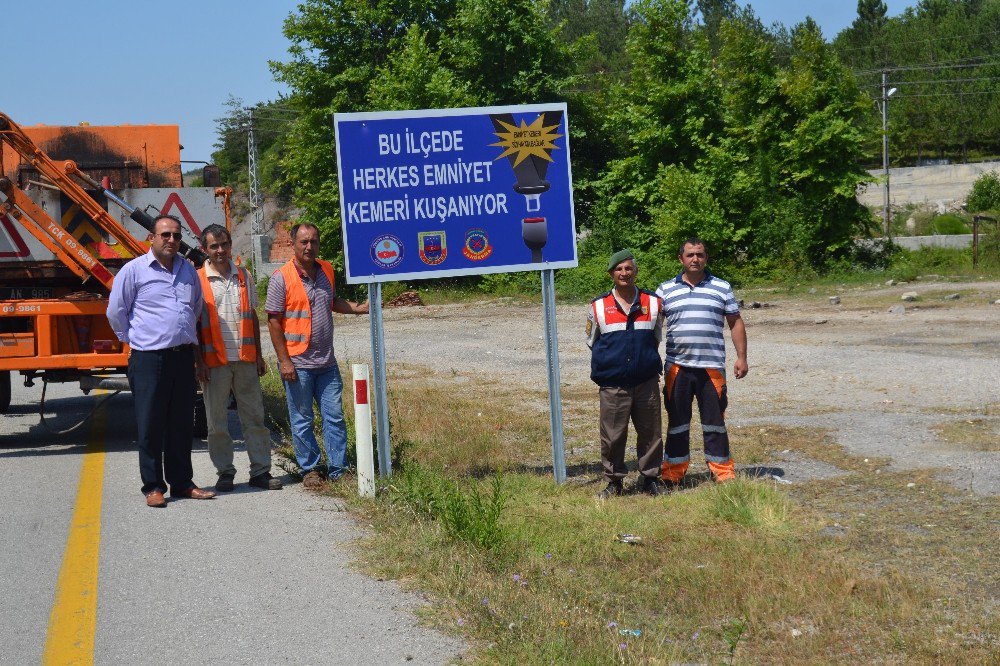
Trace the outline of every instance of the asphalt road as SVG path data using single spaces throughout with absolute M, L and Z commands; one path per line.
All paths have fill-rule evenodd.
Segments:
M 32 664 L 58 653 L 88 654 L 99 664 L 134 664 L 184 662 L 240 664 L 341 664 L 444 663 L 458 656 L 464 647 L 457 639 L 420 627 L 412 610 L 421 602 L 391 582 L 379 582 L 350 570 L 350 544 L 359 531 L 335 500 L 308 493 L 287 478 L 285 490 L 268 492 L 247 488 L 246 453 L 237 450 L 237 490 L 212 501 L 172 500 L 166 509 L 147 509 L 140 491 L 131 398 L 127 393 L 114 397 L 88 425 L 69 435 L 54 435 L 40 425 L 36 409 L 41 387 L 24 388 L 16 376 L 11 410 L 0 418 L 0 518 L 3 564 L 0 568 L 0 664 Z M 83 397 L 76 385 L 50 385 L 47 407 L 55 428 L 67 428 L 94 405 L 95 396 Z M 195 482 L 209 487 L 216 478 L 203 441 L 195 440 Z M 96 520 L 86 520 L 87 493 L 77 493 L 81 475 L 92 490 L 103 472 L 103 490 L 90 501 Z M 87 576 L 88 560 L 93 562 L 93 575 Z

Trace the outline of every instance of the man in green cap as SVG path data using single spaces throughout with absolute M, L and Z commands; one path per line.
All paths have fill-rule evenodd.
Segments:
M 662 365 L 658 350 L 662 335 L 663 320 L 660 300 L 654 293 L 635 287 L 638 270 L 632 251 L 626 249 L 615 253 L 609 258 L 608 271 L 614 283 L 613 289 L 592 301 L 587 322 L 588 346 L 592 349 L 591 378 L 599 386 L 601 454 L 603 469 L 609 485 L 598 496 L 608 498 L 623 494 L 623 481 L 627 473 L 625 454 L 629 419 L 633 423 L 637 436 L 637 452 L 641 477 L 640 491 L 656 496 L 664 490 L 659 479 L 663 453 L 661 404 L 659 382 Z

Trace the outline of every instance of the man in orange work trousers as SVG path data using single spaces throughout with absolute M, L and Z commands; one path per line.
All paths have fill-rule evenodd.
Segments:
M 228 410 L 231 395 L 235 396 L 237 410 L 250 463 L 249 485 L 264 490 L 277 490 L 282 488 L 281 480 L 271 477 L 271 435 L 265 424 L 263 401 L 259 378 L 266 373 L 266 365 L 261 353 L 259 320 L 255 311 L 257 296 L 254 283 L 246 269 L 235 265 L 231 258 L 232 240 L 227 228 L 213 223 L 202 231 L 201 244 L 209 258 L 198 272 L 204 296 L 204 307 L 199 324 L 199 336 L 204 362 L 199 372 L 199 380 L 202 384 L 207 416 L 209 454 L 218 474 L 215 490 L 225 492 L 233 491 L 236 468 L 233 463 L 234 443 L 228 429 Z
M 608 485 L 598 496 L 604 499 L 623 494 L 623 481 L 626 475 L 625 452 L 630 418 L 635 427 L 637 438 L 637 452 L 642 492 L 658 496 L 663 488 L 659 480 L 661 463 L 663 459 L 662 418 L 659 390 L 660 360 L 658 349 L 662 334 L 663 320 L 658 299 L 653 293 L 636 287 L 637 266 L 630 250 L 622 250 L 609 257 L 608 271 L 614 283 L 614 289 L 592 301 L 587 322 L 588 345 L 592 350 L 591 379 L 599 386 L 601 458 Z
M 665 282 L 657 289 L 666 321 L 665 378 L 664 395 L 668 416 L 666 456 L 662 466 L 662 478 L 671 488 L 680 485 L 688 468 L 690 459 L 690 426 L 693 400 L 697 400 L 701 419 L 706 463 L 716 483 L 736 478 L 724 417 L 727 405 L 724 324 L 728 323 L 737 356 L 733 373 L 738 380 L 748 374 L 746 329 L 729 283 L 711 274 L 707 269 L 708 256 L 704 241 L 692 237 L 681 245 L 678 257 L 684 270 L 673 279 Z

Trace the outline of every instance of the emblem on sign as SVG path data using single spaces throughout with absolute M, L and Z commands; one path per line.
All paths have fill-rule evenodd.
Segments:
M 375 263 L 385 269 L 392 269 L 399 265 L 403 259 L 403 246 L 401 240 L 395 236 L 390 234 L 384 234 L 375 239 L 371 247 L 371 257 Z
M 474 228 L 467 231 L 465 241 L 465 245 L 462 251 L 464 256 L 472 261 L 482 261 L 491 255 L 493 250 L 492 246 L 488 243 L 488 236 L 484 229 L 478 228 Z
M 424 232 L 418 233 L 418 238 L 419 256 L 422 262 L 429 265 L 439 265 L 447 258 L 446 235 L 444 231 L 437 231 L 435 232 Z

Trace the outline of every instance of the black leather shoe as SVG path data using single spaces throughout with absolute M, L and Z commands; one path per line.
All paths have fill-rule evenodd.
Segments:
M 231 492 L 234 488 L 234 474 L 221 474 L 218 479 L 215 485 L 215 489 L 220 492 Z
M 622 481 L 618 480 L 619 481 L 610 481 L 604 490 L 601 491 L 598 495 L 598 499 L 609 499 L 612 497 L 620 496 L 624 494 Z
M 279 490 L 283 488 L 283 484 L 279 479 L 273 478 L 269 472 L 264 473 L 250 478 L 249 483 L 250 486 L 266 490 Z
M 644 477 L 642 482 L 641 491 L 642 492 L 651 496 L 655 497 L 663 495 L 668 492 L 658 478 Z

